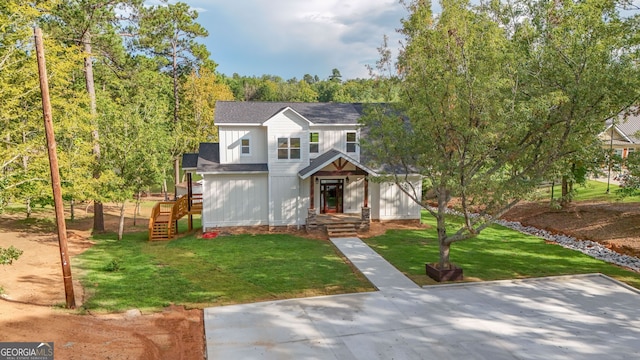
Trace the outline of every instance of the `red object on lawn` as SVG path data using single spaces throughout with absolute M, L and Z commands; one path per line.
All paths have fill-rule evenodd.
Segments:
M 218 236 L 218 232 L 207 232 L 203 234 L 202 238 L 206 239 L 210 239 L 214 238 Z

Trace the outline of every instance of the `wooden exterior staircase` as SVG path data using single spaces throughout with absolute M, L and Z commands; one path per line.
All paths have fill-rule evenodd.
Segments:
M 202 194 L 192 194 L 192 196 L 186 194 L 174 201 L 164 201 L 156 203 L 152 211 L 149 221 L 149 241 L 158 240 L 169 240 L 174 238 L 177 232 L 177 221 L 188 214 L 189 217 L 188 227 L 190 232 L 192 229 L 192 215 L 197 214 L 201 214 L 202 210 Z

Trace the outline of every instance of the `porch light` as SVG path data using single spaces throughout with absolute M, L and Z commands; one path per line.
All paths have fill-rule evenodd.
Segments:
M 318 184 L 319 182 L 319 178 L 317 177 L 315 177 L 315 183 Z
M 347 175 L 346 180 L 346 182 L 349 183 L 350 181 L 349 177 Z

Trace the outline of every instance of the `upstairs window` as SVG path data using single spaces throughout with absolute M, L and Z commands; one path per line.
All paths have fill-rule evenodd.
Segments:
M 349 153 L 355 153 L 356 151 L 356 133 L 354 132 L 347 132 L 346 137 L 346 152 Z
M 278 138 L 278 159 L 301 159 L 300 143 L 301 145 L 300 138 Z
M 244 139 L 241 139 L 241 154 L 242 156 L 246 156 L 251 154 L 250 147 L 250 139 L 246 138 L 242 138 Z
M 309 146 L 309 152 L 312 153 L 318 153 L 319 151 L 319 133 L 317 132 L 312 132 L 310 133 Z

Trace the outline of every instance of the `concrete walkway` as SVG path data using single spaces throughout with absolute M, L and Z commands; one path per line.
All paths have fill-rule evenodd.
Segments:
M 380 268 L 403 277 L 401 273 L 383 261 L 358 239 L 332 239 L 336 245 L 382 291 L 227 306 L 204 309 L 207 359 L 493 359 L 640 359 L 640 292 L 600 274 L 524 280 L 444 285 L 420 288 L 394 276 L 386 276 Z
M 358 238 L 353 237 L 349 238 L 330 238 L 330 240 L 356 267 L 379 291 L 420 289 L 418 285 L 408 278 Z

